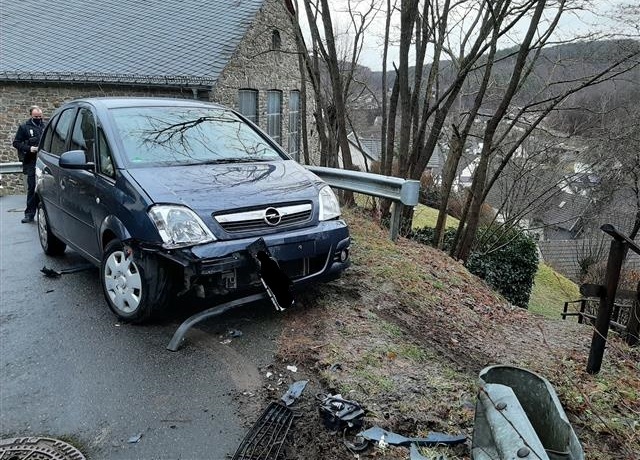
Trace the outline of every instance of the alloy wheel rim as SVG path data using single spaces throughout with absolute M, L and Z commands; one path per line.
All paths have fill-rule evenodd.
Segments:
M 134 261 L 125 255 L 124 251 L 119 250 L 111 253 L 108 257 L 105 264 L 104 277 L 105 290 L 115 308 L 124 313 L 130 314 L 136 311 L 140 304 L 142 292 L 142 279 L 138 268 Z

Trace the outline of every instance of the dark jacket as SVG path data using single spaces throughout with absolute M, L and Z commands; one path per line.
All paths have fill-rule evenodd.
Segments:
M 17 149 L 19 159 L 23 164 L 23 172 L 27 167 L 35 164 L 37 153 L 33 153 L 29 150 L 31 146 L 38 146 L 42 134 L 45 126 L 45 124 L 42 120 L 38 125 L 33 119 L 29 119 L 19 127 L 13 142 L 13 146 Z

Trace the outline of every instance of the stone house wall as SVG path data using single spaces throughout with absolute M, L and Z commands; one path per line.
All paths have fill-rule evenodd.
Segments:
M 259 126 L 266 131 L 267 90 L 278 90 L 282 92 L 282 132 L 281 143 L 284 150 L 288 151 L 289 96 L 291 91 L 301 89 L 297 50 L 294 36 L 284 3 L 279 0 L 267 0 L 231 59 L 219 77 L 216 84 L 209 93 L 201 90 L 195 95 L 234 108 L 238 109 L 238 89 L 258 89 L 259 101 Z M 45 120 L 63 103 L 77 98 L 107 96 L 173 97 L 194 99 L 194 92 L 189 88 L 172 88 L 122 85 L 89 84 L 65 82 L 26 82 L 0 82 L 0 163 L 17 161 L 17 153 L 11 144 L 18 126 L 29 118 L 28 110 L 31 105 L 38 105 L 43 109 Z M 24 193 L 22 174 L 2 176 L 0 194 Z M 280 51 L 271 50 L 274 29 L 279 31 L 281 42 Z M 313 137 L 313 129 L 310 133 L 309 141 L 312 157 L 317 156 L 317 137 Z M 313 109 L 308 109 L 308 120 L 312 119 Z M 308 101 L 314 100 L 309 93 Z
M 242 89 L 258 90 L 259 112 L 258 117 L 260 127 L 266 131 L 267 91 L 278 90 L 282 92 L 282 139 L 281 144 L 285 151 L 291 151 L 288 144 L 289 126 L 289 99 L 291 90 L 301 91 L 301 80 L 295 35 L 283 1 L 279 0 L 267 0 L 264 4 L 232 58 L 223 71 L 211 95 L 211 99 L 231 107 L 239 108 L 238 91 Z M 314 130 L 308 128 L 310 155 L 312 159 L 319 157 L 319 142 Z M 310 126 L 313 118 L 313 94 L 307 89 L 307 119 Z M 272 50 L 272 39 L 275 29 L 280 33 L 280 50 L 276 51 Z
M 87 97 L 112 96 L 167 97 L 180 98 L 193 98 L 193 92 L 189 89 L 176 89 L 106 85 L 99 85 L 59 83 L 1 82 L 0 90 L 0 163 L 18 162 L 17 151 L 12 147 L 12 142 L 19 125 L 29 119 L 29 106 L 38 105 L 43 109 L 43 115 L 46 121 L 58 107 L 70 100 Z M 0 194 L 25 193 L 22 174 L 2 175 Z

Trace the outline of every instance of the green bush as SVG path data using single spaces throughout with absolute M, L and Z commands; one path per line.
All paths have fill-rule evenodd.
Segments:
M 415 229 L 410 233 L 409 238 L 413 239 L 421 243 L 426 245 L 435 246 L 434 241 L 433 242 L 434 237 L 435 229 L 430 227 L 423 227 L 421 228 Z M 444 244 L 443 251 L 449 251 L 455 237 L 456 232 L 456 228 L 449 227 L 445 229 L 444 238 Z
M 535 241 L 523 231 L 517 229 L 513 229 L 505 233 L 489 232 L 492 236 L 479 247 L 474 248 L 466 263 L 468 270 L 486 281 L 491 287 L 499 292 L 513 304 L 523 308 L 527 307 L 538 265 L 538 257 Z M 425 227 L 413 231 L 410 237 L 424 244 L 433 245 L 434 229 Z M 449 251 L 455 235 L 455 229 L 445 230 L 444 249 Z M 480 229 L 479 234 L 484 233 Z

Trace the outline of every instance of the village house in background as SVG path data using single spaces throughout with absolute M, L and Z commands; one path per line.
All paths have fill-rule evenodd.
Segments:
M 0 162 L 18 161 L 11 143 L 16 129 L 28 116 L 28 107 L 36 103 L 42 107 L 47 118 L 64 102 L 76 98 L 102 96 L 153 96 L 188 98 L 217 102 L 236 109 L 262 128 L 294 158 L 301 159 L 301 81 L 295 37 L 290 17 L 294 7 L 290 0 L 248 0 L 240 2 L 203 2 L 192 0 L 170 0 L 152 3 L 129 0 L 114 2 L 70 2 L 55 0 L 44 3 L 32 0 L 18 2 L 2 1 L 2 26 L 0 30 L 0 143 Z M 2 179 L 4 194 L 21 190 L 21 177 L 5 175 Z M 25 11 L 37 11 L 37 25 L 25 24 Z M 315 139 L 310 131 L 310 144 L 313 150 Z M 29 37 L 31 28 L 37 34 Z

